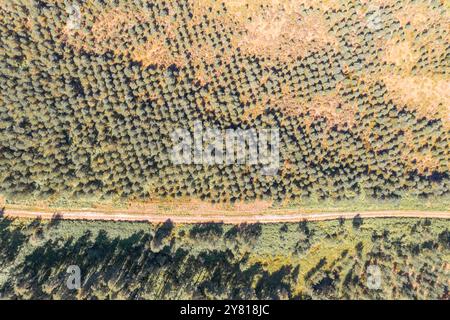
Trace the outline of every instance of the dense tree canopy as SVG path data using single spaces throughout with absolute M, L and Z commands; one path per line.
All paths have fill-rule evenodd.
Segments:
M 0 221 L 0 290 L 5 298 L 58 299 L 62 298 L 101 299 L 322 299 L 330 298 L 347 299 L 448 299 L 448 275 L 450 247 L 450 235 L 447 221 L 419 219 L 372 219 L 351 221 L 303 222 L 297 224 L 231 225 L 214 224 L 192 225 L 173 225 L 169 221 L 158 226 L 144 223 L 70 221 L 15 221 L 4 219 Z M 68 267 L 76 264 L 81 269 L 81 290 L 71 290 L 67 287 Z M 379 287 L 371 287 L 369 282 L 374 275 L 370 268 L 378 268 L 380 277 Z
M 262 199 L 282 200 L 313 196 L 323 198 L 350 199 L 362 193 L 378 198 L 395 198 L 406 192 L 423 196 L 448 194 L 449 190 L 449 57 L 448 10 L 440 1 L 381 1 L 373 7 L 362 1 L 327 1 L 327 6 L 314 1 L 298 1 L 294 8 L 288 0 L 280 1 L 278 7 L 269 6 L 267 1 L 231 1 L 209 0 L 123 1 L 87 0 L 73 3 L 51 0 L 1 0 L 0 9 L 0 192 L 8 195 L 31 194 L 44 198 L 54 194 L 109 196 L 113 195 L 133 199 L 190 197 L 217 202 Z M 260 165 L 175 165 L 170 161 L 171 133 L 177 128 L 192 128 L 195 121 L 202 121 L 204 126 L 223 129 L 278 128 L 280 132 L 280 171 L 278 176 L 260 176 Z

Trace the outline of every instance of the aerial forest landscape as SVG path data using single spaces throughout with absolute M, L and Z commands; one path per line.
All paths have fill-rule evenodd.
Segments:
M 441 0 L 0 0 L 0 300 L 230 300 L 391 299 L 450 300 L 450 1 Z

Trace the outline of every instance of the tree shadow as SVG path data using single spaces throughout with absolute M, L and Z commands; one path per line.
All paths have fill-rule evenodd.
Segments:
M 58 226 L 61 222 L 63 218 L 63 215 L 60 213 L 54 213 L 52 216 L 48 225 L 49 228 L 52 228 Z
M 352 222 L 353 228 L 358 229 L 362 226 L 363 222 L 363 219 L 360 214 L 356 214 L 352 220 Z

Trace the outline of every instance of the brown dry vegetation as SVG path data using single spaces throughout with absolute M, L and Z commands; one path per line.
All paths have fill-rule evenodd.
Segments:
M 225 2 L 225 6 L 230 13 L 243 19 L 247 19 L 254 16 L 269 8 L 283 8 L 292 11 L 295 7 L 299 8 L 301 6 L 308 8 L 321 10 L 323 12 L 341 7 L 344 3 L 339 0 L 229 0 Z
M 145 11 L 136 12 L 124 7 L 117 7 L 106 12 L 100 12 L 89 31 L 63 29 L 63 39 L 71 46 L 77 50 L 84 50 L 88 52 L 94 52 L 101 55 L 107 51 L 112 51 L 118 54 L 128 54 L 134 60 L 142 63 L 144 67 L 151 65 L 157 65 L 163 67 L 173 64 L 181 66 L 185 63 L 182 57 L 174 53 L 166 46 L 165 41 L 167 38 L 173 36 L 173 31 L 176 27 L 171 20 L 170 16 L 164 17 L 159 17 L 159 22 L 162 27 L 163 31 L 156 36 L 148 40 L 144 43 L 139 43 L 137 39 L 130 34 L 129 30 L 137 25 L 150 21 L 151 17 L 150 13 Z M 81 7 L 81 11 L 86 10 L 85 8 Z
M 430 153 L 417 152 L 411 153 L 409 151 L 404 153 L 403 160 L 410 168 L 417 169 L 421 175 L 430 175 L 434 171 L 438 171 L 440 164 L 438 160 Z
M 322 13 L 327 10 L 338 7 L 340 2 L 335 0 L 325 1 L 262 0 L 231 0 L 222 2 L 205 0 L 199 1 L 192 0 L 193 15 L 195 24 L 195 18 L 207 14 L 220 21 L 223 26 L 235 31 L 237 35 L 232 40 L 234 49 L 240 48 L 244 53 L 272 59 L 277 59 L 288 62 L 331 45 L 336 47 L 337 41 L 329 31 L 330 27 Z M 227 15 L 221 15 L 217 13 L 223 5 L 227 9 Z M 307 14 L 301 11 L 301 5 L 314 11 Z
M 265 103 L 261 103 L 253 106 L 245 110 L 241 118 L 244 121 L 250 121 L 254 119 L 258 116 L 264 113 L 264 110 L 267 108 Z
M 393 64 L 398 67 L 406 71 L 411 71 L 416 64 L 420 57 L 420 54 L 414 49 L 413 44 L 409 41 L 402 41 L 397 38 L 393 38 L 388 40 L 384 45 L 383 61 Z
M 145 15 L 136 13 L 126 9 L 117 7 L 106 12 L 101 12 L 96 18 L 91 29 L 87 31 L 77 29 L 73 30 L 66 28 L 63 31 L 63 39 L 71 46 L 77 50 L 83 50 L 96 53 L 101 54 L 109 50 L 119 53 L 120 52 L 120 48 L 125 41 L 133 41 L 131 36 L 127 34 L 128 30 L 135 25 L 145 20 Z M 81 16 L 86 8 L 80 6 Z
M 323 15 L 319 12 L 315 12 L 307 15 L 295 10 L 291 10 L 284 8 L 271 8 L 258 15 L 250 22 L 245 25 L 245 34 L 238 41 L 239 46 L 246 54 L 278 59 L 282 61 L 291 61 L 329 46 L 333 47 L 337 46 L 337 41 L 329 31 L 329 26 Z
M 312 98 L 311 101 L 290 97 L 283 97 L 275 106 L 288 115 L 297 116 L 304 115 L 307 126 L 319 118 L 324 118 L 330 127 L 336 126 L 340 129 L 350 129 L 355 123 L 354 116 L 356 112 L 356 106 L 351 104 L 345 103 L 337 92 L 333 92 L 325 95 L 317 95 Z
M 443 120 L 445 125 L 450 129 L 450 80 L 446 77 L 410 76 L 388 75 L 382 78 L 387 87 L 389 95 L 393 101 L 401 106 L 405 106 L 416 111 L 419 117 L 425 117 L 430 119 L 439 118 Z
M 195 76 L 196 80 L 202 85 L 209 83 L 212 77 L 217 77 L 221 75 L 224 71 L 227 64 L 229 64 L 232 53 L 233 51 L 229 50 L 222 52 L 220 48 L 204 42 L 203 43 L 198 39 L 194 39 L 194 43 L 192 44 L 188 50 L 189 54 L 189 60 L 194 68 Z M 221 65 L 219 66 L 215 65 L 213 72 L 206 71 L 205 66 L 212 66 L 216 61 L 216 59 L 220 59 Z
M 173 54 L 170 49 L 166 46 L 163 38 L 154 37 L 153 39 L 149 39 L 145 44 L 136 46 L 132 50 L 131 54 L 131 58 L 135 61 L 141 62 L 144 68 L 151 65 L 156 65 L 162 67 L 166 67 L 172 65 L 181 66 L 185 64 L 183 57 Z
M 436 10 L 431 8 L 424 3 L 408 4 L 394 15 L 402 27 L 411 26 L 405 30 L 406 34 L 404 40 L 397 37 L 381 42 L 381 47 L 385 53 L 384 57 L 385 61 L 393 63 L 400 67 L 405 67 L 408 71 L 412 65 L 415 64 L 420 56 L 419 50 L 422 48 L 427 48 L 429 57 L 436 58 L 442 57 L 445 54 L 447 45 L 450 41 L 450 34 L 449 30 L 450 22 L 450 17 L 447 12 L 442 13 Z
M 426 0 L 425 2 L 419 3 L 410 3 L 398 11 L 395 15 L 398 20 L 402 26 L 406 26 L 409 23 L 415 29 L 419 31 L 423 31 L 429 28 L 434 25 L 444 25 L 450 23 L 448 14 L 442 13 L 430 7 Z
M 430 6 L 429 1 L 425 0 L 417 3 L 408 3 L 394 13 L 394 16 L 407 33 L 407 37 L 413 35 L 414 37 L 424 31 L 429 31 L 426 35 L 431 37 L 436 35 L 436 31 L 447 31 L 450 23 L 450 16 L 448 11 L 440 11 L 435 9 Z M 441 40 L 449 40 L 447 38 Z
M 395 103 L 405 107 L 417 113 L 418 117 L 424 117 L 428 119 L 441 119 L 446 128 L 450 128 L 450 81 L 448 74 L 438 75 L 428 72 L 418 74 L 413 72 L 425 47 L 428 59 L 441 61 L 445 56 L 447 47 L 450 42 L 450 18 L 447 11 L 441 12 L 430 7 L 427 1 L 416 3 L 408 3 L 394 15 L 402 27 L 406 27 L 404 37 L 396 36 L 386 40 L 380 40 L 379 47 L 382 51 L 381 60 L 395 66 L 393 72 L 383 72 L 373 77 L 382 80 L 386 84 L 389 96 Z
M 92 29 L 92 35 L 96 44 L 100 44 L 100 48 L 92 48 L 95 49 L 103 49 L 101 45 L 108 46 L 109 49 L 113 49 L 119 45 L 124 41 L 131 37 L 125 33 L 128 30 L 132 27 L 148 19 L 144 13 L 139 13 L 122 9 L 116 8 L 101 14 L 94 23 Z

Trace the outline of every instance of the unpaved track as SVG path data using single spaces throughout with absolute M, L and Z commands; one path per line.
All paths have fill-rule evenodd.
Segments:
M 298 222 L 303 221 L 315 221 L 339 219 L 352 219 L 358 216 L 362 218 L 392 218 L 399 217 L 422 218 L 439 218 L 450 219 L 450 212 L 442 211 L 388 211 L 334 212 L 312 213 L 298 213 L 256 214 L 248 214 L 236 215 L 236 211 L 233 215 L 219 214 L 215 213 L 191 214 L 182 215 L 178 214 L 168 214 L 146 213 L 145 210 L 141 213 L 122 211 L 105 212 L 99 211 L 34 211 L 22 209 L 5 209 L 2 214 L 4 217 L 17 218 L 78 220 L 130 221 L 145 221 L 155 223 L 161 223 L 169 219 L 175 223 L 197 223 L 220 222 L 227 224 L 254 223 Z

